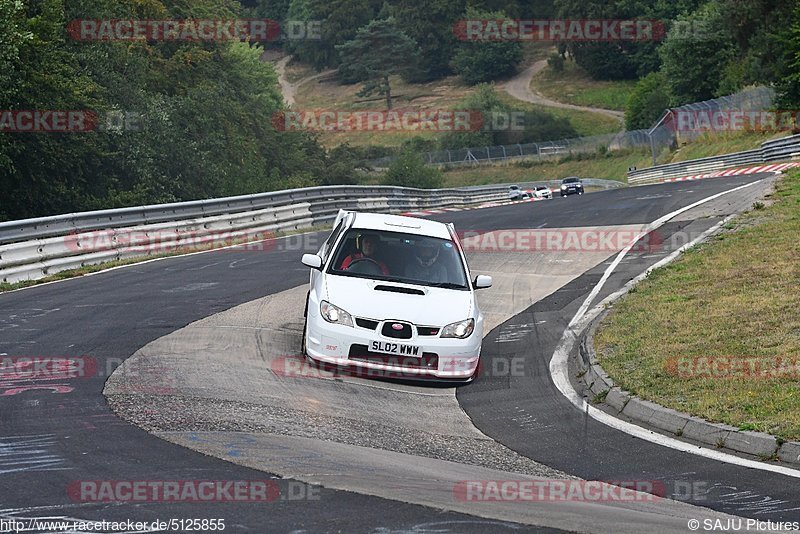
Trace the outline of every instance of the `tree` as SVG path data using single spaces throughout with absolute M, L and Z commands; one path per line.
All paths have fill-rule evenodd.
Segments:
M 633 79 L 644 76 L 659 69 L 661 62 L 658 52 L 659 45 L 658 38 L 655 34 L 653 39 L 637 41 L 591 42 L 569 42 L 567 46 L 575 61 L 595 79 Z M 558 11 L 559 16 L 568 19 L 606 19 L 671 21 L 679 15 L 688 13 L 709 0 L 673 0 L 663 1 L 641 0 L 555 0 L 554 4 Z
M 392 110 L 392 96 L 389 76 L 406 73 L 414 64 L 419 56 L 419 49 L 411 39 L 399 29 L 394 19 L 390 17 L 373 21 L 363 28 L 359 29 L 354 39 L 342 45 L 337 46 L 342 61 L 353 76 L 365 82 L 358 96 L 365 97 L 377 93 L 386 98 L 387 109 Z
M 785 52 L 785 58 L 778 69 L 779 79 L 777 86 L 777 104 L 780 109 L 798 109 L 800 105 L 800 4 L 794 10 L 794 22 L 781 36 L 780 42 Z
M 716 96 L 727 65 L 735 57 L 736 49 L 734 38 L 723 23 L 723 16 L 719 5 L 716 0 L 712 0 L 691 15 L 679 17 L 678 22 L 690 25 L 694 30 L 690 36 L 675 33 L 669 34 L 659 51 L 662 59 L 662 71 L 666 78 L 668 89 L 672 97 L 672 105 L 678 105 L 710 99 Z
M 272 117 L 284 107 L 273 66 L 260 60 L 262 47 L 236 41 L 195 42 L 173 41 L 78 42 L 66 39 L 65 22 L 74 19 L 143 19 L 202 18 L 228 20 L 238 18 L 240 6 L 235 0 L 195 0 L 165 4 L 157 0 L 122 2 L 111 0 L 41 0 L 26 3 L 24 10 L 14 0 L 0 0 L 0 91 L 3 109 L 32 110 L 89 110 L 100 116 L 100 129 L 79 133 L 0 133 L 0 188 L 3 192 L 0 219 L 16 219 L 85 210 L 217 197 L 268 191 L 283 187 L 314 185 L 352 179 L 353 157 L 342 151 L 327 153 L 314 136 L 303 132 L 277 132 L 272 125 Z M 109 129 L 105 120 L 112 111 L 137 116 L 138 130 Z
M 454 72 L 460 75 L 465 82 L 471 85 L 487 82 L 513 74 L 522 58 L 522 43 L 510 41 L 479 41 L 477 42 L 463 42 L 459 44 L 450 65 Z M 507 16 L 501 12 L 487 12 L 469 8 L 466 15 L 467 20 L 478 20 L 503 19 Z
M 466 0 L 391 0 L 389 11 L 405 34 L 412 38 L 421 50 L 418 60 L 404 75 L 405 80 L 415 83 L 425 82 L 441 78 L 450 74 L 450 63 L 458 42 L 454 34 L 454 27 L 457 21 L 463 19 L 467 4 Z
M 648 128 L 662 115 L 670 103 L 670 97 L 666 90 L 667 82 L 663 73 L 651 73 L 643 78 L 637 83 L 629 100 L 625 114 L 626 129 L 633 130 Z
M 321 21 L 321 34 L 319 39 L 302 39 L 286 40 L 285 45 L 286 49 L 300 60 L 310 63 L 319 69 L 326 67 L 336 67 L 341 63 L 336 47 L 354 38 L 357 30 L 370 22 L 377 14 L 375 0 L 291 0 L 287 15 L 290 20 Z

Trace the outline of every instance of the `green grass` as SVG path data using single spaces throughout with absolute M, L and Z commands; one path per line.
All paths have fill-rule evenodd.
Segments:
M 611 152 L 604 155 L 588 155 L 540 163 L 535 160 L 500 164 L 450 168 L 444 174 L 446 186 L 453 187 L 522 181 L 532 181 L 563 178 L 572 175 L 584 177 L 609 179 L 625 182 L 628 168 L 634 166 L 641 169 L 652 165 L 652 154 L 647 148 Z M 735 134 L 702 137 L 671 152 L 666 149 L 656 156 L 659 164 L 676 162 L 756 148 L 766 140 L 778 137 L 784 137 L 784 133 L 770 135 L 752 132 L 744 132 Z
M 643 398 L 712 421 L 773 434 L 782 439 L 800 440 L 800 382 L 797 376 L 772 377 L 761 374 L 734 373 L 733 377 L 710 376 L 694 367 L 680 367 L 690 362 L 704 362 L 703 358 L 727 358 L 758 363 L 766 368 L 774 368 L 777 357 L 787 361 L 800 361 L 800 251 L 796 242 L 800 231 L 800 171 L 784 176 L 767 205 L 737 218 L 735 228 L 686 253 L 672 265 L 656 271 L 638 286 L 637 290 L 617 303 L 598 329 L 595 344 L 603 367 L 620 386 Z
M 649 152 L 638 150 L 630 151 L 611 152 L 605 155 L 581 158 L 576 157 L 563 160 L 539 163 L 535 161 L 516 162 L 505 165 L 486 165 L 455 168 L 448 169 L 443 175 L 446 187 L 454 187 L 523 181 L 559 180 L 572 175 L 621 181 L 625 182 L 627 169 L 632 165 L 647 165 L 650 160 Z
M 730 153 L 754 149 L 759 147 L 761 143 L 769 140 L 786 136 L 788 132 L 738 132 L 736 133 L 704 136 L 682 146 L 671 155 L 670 162 L 676 162 L 707 157 L 721 154 Z
M 474 92 L 474 88 L 466 85 L 454 76 L 424 84 L 409 84 L 396 75 L 391 80 L 394 110 L 404 110 L 427 111 L 456 109 L 466 97 Z M 361 90 L 363 84 L 342 85 L 334 78 L 318 81 L 313 81 L 302 86 L 297 91 L 295 109 L 300 110 L 324 110 L 357 111 L 385 110 L 387 105 L 383 96 L 360 97 L 356 94 Z M 399 146 L 405 141 L 415 137 L 430 139 L 442 134 L 428 130 L 418 131 L 360 131 L 324 132 L 319 135 L 320 140 L 327 148 L 346 143 L 356 146 L 368 145 Z
M 570 104 L 614 110 L 624 111 L 636 82 L 632 80 L 618 81 L 601 81 L 595 80 L 573 61 L 567 60 L 563 72 L 555 72 L 549 66 L 533 78 L 531 85 L 533 89 L 554 100 Z
M 544 111 L 560 118 L 566 118 L 577 132 L 578 137 L 606 134 L 619 132 L 622 128 L 621 122 L 609 116 L 597 113 L 589 113 L 581 111 L 548 107 L 520 101 L 514 98 L 502 91 L 498 91 L 498 95 L 501 100 L 519 109 L 526 110 Z

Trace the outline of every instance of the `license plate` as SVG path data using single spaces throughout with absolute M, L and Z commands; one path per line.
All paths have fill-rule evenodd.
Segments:
M 416 346 L 390 342 L 376 341 L 371 342 L 370 350 L 374 352 L 401 356 L 420 357 L 420 347 Z

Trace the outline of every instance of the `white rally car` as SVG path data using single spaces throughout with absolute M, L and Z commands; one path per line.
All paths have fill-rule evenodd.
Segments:
M 313 362 L 345 366 L 381 376 L 408 378 L 425 377 L 447 380 L 472 380 L 478 367 L 483 335 L 483 315 L 476 303 L 475 290 L 492 286 L 490 276 L 478 276 L 472 279 L 453 225 L 410 217 L 342 211 L 337 217 L 331 234 L 316 254 L 305 254 L 301 262 L 311 268 L 310 289 L 306 304 L 303 351 Z

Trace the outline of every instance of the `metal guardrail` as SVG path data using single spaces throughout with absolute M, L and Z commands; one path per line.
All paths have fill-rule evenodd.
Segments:
M 340 209 L 394 213 L 428 209 L 472 206 L 508 199 L 508 184 L 466 188 L 429 190 L 382 186 L 329 186 L 200 201 L 86 212 L 0 223 L 0 281 L 10 283 L 41 278 L 60 271 L 101 263 L 182 250 L 193 250 L 261 240 L 268 242 L 277 230 L 308 228 L 333 221 Z M 620 182 L 586 179 L 586 184 L 606 188 L 625 186 Z
M 628 173 L 628 184 L 639 184 L 671 178 L 687 176 L 716 171 L 737 166 L 787 160 L 800 157 L 800 134 L 762 143 L 761 148 L 742 152 L 704 158 L 657 166 Z
M 425 190 L 384 186 L 329 186 L 199 201 L 88 212 L 0 223 L 0 281 L 10 283 L 41 278 L 60 271 L 106 262 L 190 248 L 194 249 L 270 238 L 276 231 L 305 228 L 332 221 L 340 209 L 364 211 L 400 212 L 422 209 L 471 206 L 507 198 L 507 186 L 497 185 L 458 189 Z
M 456 196 L 469 203 L 473 197 L 500 192 L 504 186 L 487 186 L 471 188 L 430 190 L 385 186 L 323 186 L 225 198 L 85 212 L 6 222 L 0 223 L 0 245 L 17 241 L 61 235 L 82 231 L 158 223 L 193 217 L 205 217 L 250 211 L 324 200 L 342 200 L 373 197 L 391 197 L 394 202 L 406 201 L 410 207 L 429 207 L 440 202 L 442 196 Z

